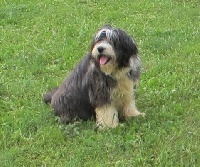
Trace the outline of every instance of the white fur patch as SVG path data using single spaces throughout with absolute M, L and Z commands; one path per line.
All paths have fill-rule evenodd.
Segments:
M 107 42 L 106 41 L 102 41 L 98 43 L 94 46 L 94 47 L 92 51 L 92 56 L 96 59 L 98 59 L 99 54 L 100 55 L 104 55 L 109 57 L 110 59 L 108 63 L 101 65 L 100 66 L 101 71 L 105 73 L 107 75 L 109 75 L 115 70 L 116 66 L 116 56 L 112 46 Z M 99 53 L 98 48 L 99 47 L 103 47 L 104 49 L 102 53 Z
M 102 53 L 101 54 L 108 56 L 112 57 L 110 58 L 115 58 L 116 56 L 114 51 L 112 47 L 109 43 L 105 41 L 102 41 L 98 43 L 93 47 L 92 52 L 93 57 L 98 58 L 98 57 L 100 54 L 98 50 L 99 47 L 103 47 L 104 49 Z
M 107 40 L 112 41 L 112 39 L 114 39 L 118 38 L 118 34 L 117 36 L 116 31 L 112 30 L 113 29 L 104 28 L 102 29 L 97 33 L 95 38 L 96 40 L 97 41 L 100 37 L 102 34 L 103 33 L 105 33 Z
M 96 108 L 95 113 L 96 111 L 96 117 L 97 127 L 101 128 L 99 129 L 106 127 L 111 127 L 113 128 L 117 126 L 119 122 L 118 115 L 118 113 L 115 107 L 107 105 L 99 108 Z
M 136 58 L 134 57 L 130 59 L 130 66 L 133 70 L 137 71 L 137 70 L 141 65 L 141 61 L 138 55 Z

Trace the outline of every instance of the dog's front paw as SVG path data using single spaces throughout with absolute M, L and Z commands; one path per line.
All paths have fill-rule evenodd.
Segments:
M 96 124 L 98 129 L 102 129 L 109 128 L 109 127 L 113 128 L 117 127 L 119 123 L 118 114 L 117 110 L 114 107 L 110 106 L 103 106 L 105 107 L 96 108 Z
M 123 110 L 123 116 L 124 114 L 125 118 L 130 117 L 135 117 L 140 116 L 140 115 L 144 117 L 145 115 L 145 113 L 142 113 L 138 111 L 136 106 L 135 105 L 135 101 L 131 101 L 133 102 L 126 105 L 125 106 Z
M 140 116 L 145 117 L 146 115 L 146 114 L 142 112 L 141 114 L 140 112 Z

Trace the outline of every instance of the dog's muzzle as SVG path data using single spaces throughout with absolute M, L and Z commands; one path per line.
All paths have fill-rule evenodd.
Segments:
M 107 42 L 103 41 L 104 42 L 100 42 L 95 45 L 92 51 L 92 53 L 93 57 L 97 59 L 99 63 L 100 66 L 105 65 L 112 59 L 114 59 L 115 55 L 115 53 L 111 45 Z

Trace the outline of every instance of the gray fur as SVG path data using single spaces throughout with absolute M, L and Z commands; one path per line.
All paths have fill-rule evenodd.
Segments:
M 60 117 L 62 122 L 67 123 L 72 122 L 77 119 L 87 120 L 94 116 L 95 118 L 95 108 L 100 107 L 104 105 L 110 104 L 112 101 L 110 93 L 117 83 L 116 79 L 109 75 L 105 75 L 100 69 L 98 61 L 93 57 L 91 52 L 96 43 L 102 40 L 108 41 L 112 46 L 116 54 L 116 58 L 117 68 L 120 69 L 127 67 L 131 67 L 128 74 L 131 79 L 135 80 L 139 80 L 140 70 L 140 61 L 138 58 L 138 50 L 133 38 L 126 33 L 122 30 L 114 28 L 110 26 L 105 26 L 100 30 L 99 30 L 95 36 L 91 45 L 91 51 L 85 56 L 83 58 L 70 74 L 59 87 L 49 92 L 44 95 L 44 100 L 46 103 L 50 102 L 52 107 L 55 114 Z M 133 63 L 129 63 L 131 58 L 133 59 Z

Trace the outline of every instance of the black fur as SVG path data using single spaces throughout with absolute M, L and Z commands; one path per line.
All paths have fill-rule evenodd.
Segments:
M 51 105 L 55 114 L 60 117 L 62 122 L 67 123 L 71 122 L 77 119 L 81 119 L 85 120 L 90 119 L 93 115 L 95 118 L 95 108 L 102 106 L 106 104 L 110 104 L 112 100 L 110 94 L 111 89 L 115 87 L 117 82 L 114 78 L 109 75 L 105 75 L 100 69 L 99 65 L 90 52 L 88 55 L 86 55 L 59 87 L 49 92 L 44 95 L 44 100 L 46 103 L 51 102 Z M 110 39 L 109 39 L 115 51 L 117 58 L 118 68 L 126 67 L 129 66 L 129 61 L 131 57 L 136 57 L 138 52 L 136 44 L 132 41 L 134 40 L 122 30 L 113 28 L 107 25 L 106 28 L 111 28 L 118 35 Z M 102 33 L 98 39 L 94 39 L 91 45 L 91 51 L 97 41 L 106 40 L 106 34 Z M 130 72 L 130 77 L 137 78 L 136 74 L 133 69 Z M 90 67 L 92 63 L 95 67 Z

